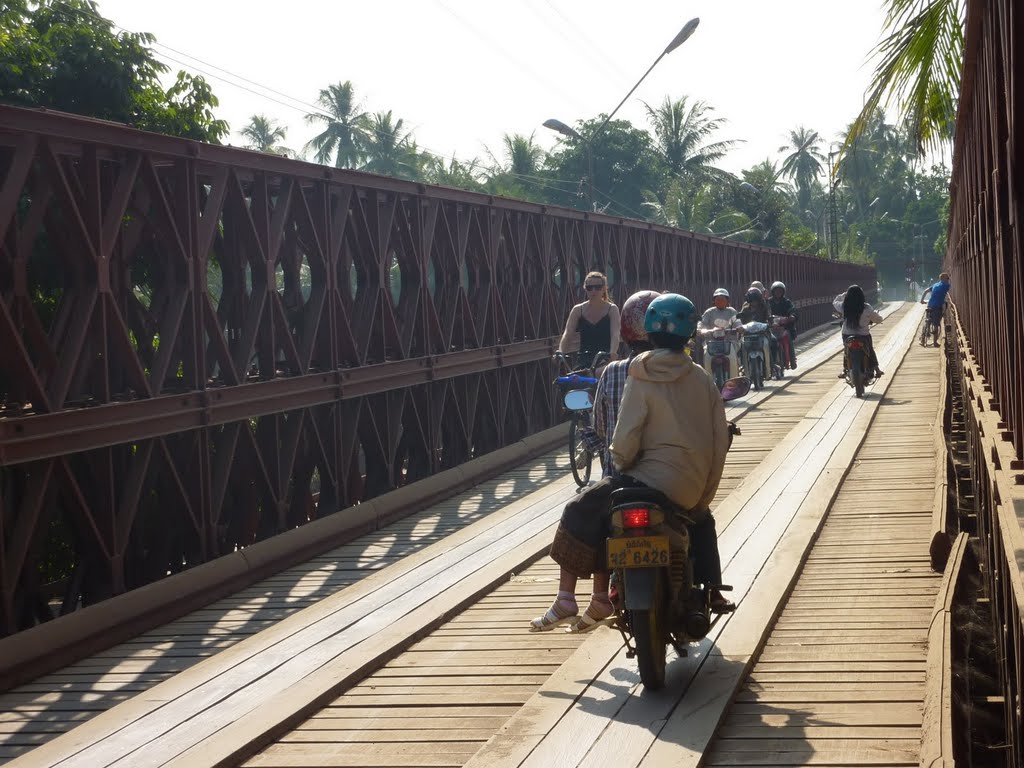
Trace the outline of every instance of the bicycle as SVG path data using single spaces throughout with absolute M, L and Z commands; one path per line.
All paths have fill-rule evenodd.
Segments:
M 939 339 L 940 327 L 942 316 L 942 309 L 935 309 L 928 307 L 925 314 L 920 339 L 920 343 L 922 347 L 927 346 L 927 338 L 930 331 L 933 337 L 933 346 L 939 347 Z
M 570 359 L 565 353 L 557 352 L 554 356 L 569 373 L 556 377 L 554 384 L 562 390 L 563 407 L 570 414 L 569 427 L 569 451 L 570 467 L 574 478 L 580 488 L 587 485 L 591 475 L 594 453 L 588 448 L 583 436 L 584 432 L 592 429 L 593 394 L 599 381 L 593 374 L 596 368 L 611 355 L 602 351 L 595 354 L 590 366 L 572 367 Z

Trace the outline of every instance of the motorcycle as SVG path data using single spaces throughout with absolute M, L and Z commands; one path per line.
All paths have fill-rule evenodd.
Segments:
M 749 322 L 743 326 L 744 330 L 742 345 L 744 357 L 744 366 L 747 377 L 751 380 L 756 391 L 762 389 L 768 372 L 768 362 L 766 358 L 765 348 L 768 340 L 768 324 L 761 322 Z
M 715 328 L 701 329 L 701 335 L 706 345 L 705 366 L 713 376 L 716 385 L 721 392 L 726 381 L 735 374 L 737 366 L 737 354 L 736 350 L 739 340 L 738 331 L 728 327 L 727 321 L 719 319 L 715 321 Z
M 772 346 L 773 356 L 773 367 L 776 371 L 778 380 L 785 376 L 785 370 L 795 368 L 792 346 L 792 340 L 787 327 L 793 323 L 793 318 L 788 316 L 780 316 L 772 315 L 771 331 L 776 343 Z
M 855 389 L 856 398 L 863 397 L 865 388 L 874 383 L 874 372 L 869 363 L 866 337 L 860 336 L 852 336 L 846 339 L 844 346 L 845 374 L 845 380 L 847 384 Z
M 607 563 L 612 573 L 610 595 L 615 611 L 609 623 L 622 633 L 627 649 L 627 658 L 636 658 L 643 684 L 647 690 L 657 690 L 664 685 L 666 666 L 666 648 L 670 643 L 681 658 L 687 655 L 686 644 L 699 641 L 707 635 L 722 616 L 711 612 L 710 597 L 713 590 L 732 591 L 729 585 L 694 583 L 688 527 L 692 522 L 687 513 L 654 488 L 620 488 L 611 494 L 612 510 L 610 535 L 607 540 Z M 723 399 L 735 399 L 749 392 L 750 381 L 741 377 L 728 380 L 723 387 Z M 739 428 L 730 421 L 730 445 Z

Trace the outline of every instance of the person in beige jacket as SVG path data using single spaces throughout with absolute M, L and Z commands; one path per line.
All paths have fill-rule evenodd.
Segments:
M 631 363 L 610 451 L 617 470 L 661 491 L 698 521 L 707 514 L 721 479 L 729 443 L 728 429 L 723 400 L 711 377 L 684 352 L 663 348 L 638 355 Z
M 613 613 L 607 591 L 598 591 L 598 582 L 607 590 L 607 574 L 602 557 L 607 528 L 611 493 L 619 488 L 641 485 L 657 489 L 689 513 L 694 522 L 690 534 L 695 557 L 694 579 L 706 585 L 721 585 L 721 567 L 713 516 L 710 507 L 722 475 L 730 439 L 723 401 L 709 374 L 691 361 L 684 348 L 698 326 L 696 311 L 689 299 L 675 294 L 664 294 L 650 303 L 644 327 L 656 349 L 637 356 L 631 363 L 610 448 L 611 456 L 622 476 L 603 478 L 566 505 L 549 554 L 561 567 L 559 591 L 547 613 L 530 621 L 532 631 L 547 631 L 565 623 L 572 623 L 572 632 L 588 631 Z M 579 616 L 575 595 L 577 579 L 594 573 L 595 591 L 584 614 Z M 714 589 L 711 594 L 712 610 L 726 613 L 736 607 Z

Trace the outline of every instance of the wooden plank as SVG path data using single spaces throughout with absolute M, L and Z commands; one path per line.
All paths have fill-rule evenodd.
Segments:
M 968 552 L 968 534 L 960 533 L 955 539 L 937 595 L 934 614 L 928 633 L 928 648 L 927 689 L 924 698 L 921 744 L 921 764 L 933 768 L 954 768 L 956 763 L 953 740 L 952 606 L 963 571 L 964 560 Z

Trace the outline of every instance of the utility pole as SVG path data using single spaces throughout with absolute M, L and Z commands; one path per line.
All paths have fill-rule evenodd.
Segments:
M 834 261 L 838 259 L 838 216 L 835 189 L 835 173 L 833 163 L 833 158 L 837 153 L 831 150 L 828 157 L 829 169 L 828 217 L 828 229 L 829 235 L 828 240 L 829 258 Z

